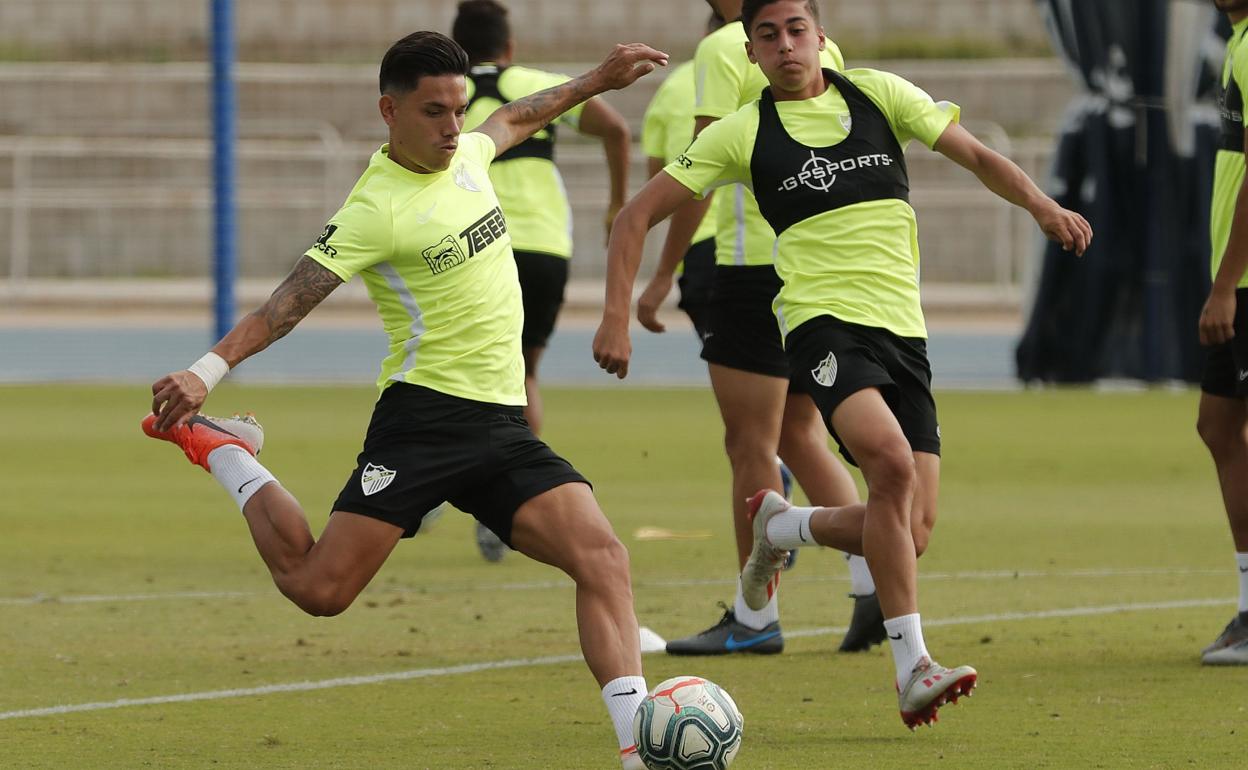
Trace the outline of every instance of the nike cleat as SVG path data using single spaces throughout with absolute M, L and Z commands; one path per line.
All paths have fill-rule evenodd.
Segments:
M 226 418 L 219 418 L 196 415 L 184 423 L 166 431 L 158 431 L 154 427 L 157 416 L 149 413 L 141 423 L 144 433 L 150 437 L 172 442 L 179 446 L 192 463 L 209 470 L 208 455 L 214 450 L 223 446 L 232 445 L 241 447 L 254 456 L 260 453 L 264 439 L 263 429 L 251 414 Z
M 498 562 L 502 560 L 508 550 L 506 544 L 490 529 L 480 522 L 476 522 L 476 530 L 475 539 L 479 550 L 484 559 L 489 562 Z
M 899 706 L 901 718 L 907 727 L 912 730 L 920 724 L 931 725 L 938 721 L 937 710 L 945 704 L 956 704 L 958 699 L 963 696 L 970 697 L 977 682 L 977 671 L 969 666 L 948 669 L 924 656 L 914 668 L 904 689 L 899 689 Z
M 747 607 L 757 611 L 765 607 L 778 587 L 779 573 L 783 568 L 787 552 L 772 545 L 766 533 L 767 523 L 773 516 L 788 509 L 790 505 L 780 494 L 772 490 L 761 490 L 748 501 L 748 513 L 753 529 L 753 545 L 751 553 L 741 573 L 741 591 Z
M 720 621 L 709 629 L 684 639 L 669 641 L 666 646 L 667 653 L 673 655 L 721 655 L 731 653 L 777 654 L 783 650 L 784 643 L 779 621 L 773 622 L 760 630 L 751 628 L 737 621 L 734 612 L 721 603 L 725 611 Z
M 877 594 L 873 593 L 866 595 L 849 595 L 855 600 L 850 624 L 838 650 L 842 652 L 859 652 L 869 650 L 872 646 L 883 642 L 887 634 L 884 625 L 884 618 Z
M 792 473 L 786 465 L 777 456 L 777 463 L 781 478 L 782 486 L 781 491 L 785 499 L 791 503 L 793 499 L 793 494 L 794 478 Z M 799 549 L 792 549 L 788 551 L 783 567 L 783 570 L 787 571 L 793 568 L 797 559 Z
M 1202 651 L 1202 664 L 1209 665 L 1243 665 L 1248 664 L 1248 613 L 1239 613 L 1226 627 L 1216 640 Z

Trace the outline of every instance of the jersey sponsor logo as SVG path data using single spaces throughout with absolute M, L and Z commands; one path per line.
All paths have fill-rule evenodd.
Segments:
M 465 164 L 461 163 L 455 167 L 453 174 L 453 178 L 456 185 L 465 190 L 471 192 L 481 192 L 481 188 L 477 184 L 469 172 Z
M 838 371 L 838 367 L 837 360 L 833 352 L 829 352 L 827 355 L 811 372 L 813 378 L 818 384 L 829 388 L 834 385 Z
M 799 172 L 785 179 L 777 190 L 781 192 L 790 192 L 803 185 L 814 190 L 824 192 L 829 191 L 838 178 L 838 173 L 849 173 L 863 168 L 892 166 L 895 160 L 887 154 L 870 154 L 834 161 L 819 156 L 812 150 L 811 157 L 803 165 Z
M 467 242 L 469 251 L 468 256 L 472 257 L 492 244 L 507 232 L 507 228 L 505 218 L 500 207 L 496 207 L 459 234 Z
M 339 227 L 333 224 L 327 224 L 324 230 L 314 244 L 314 248 L 334 259 L 337 255 L 337 249 L 329 245 L 329 241 Z
M 422 254 L 433 274 L 437 275 L 447 271 L 465 262 L 467 258 L 456 239 L 452 236 L 448 235 L 435 245 L 423 250 Z
M 392 483 L 398 473 L 380 465 L 368 463 L 361 475 L 361 486 L 365 496 L 370 496 L 384 489 Z
M 685 169 L 691 168 L 694 162 L 684 152 L 676 157 L 675 162 Z

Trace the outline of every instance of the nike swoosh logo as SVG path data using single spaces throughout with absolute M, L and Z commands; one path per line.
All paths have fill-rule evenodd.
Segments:
M 889 633 L 888 638 L 892 640 L 900 640 L 903 638 L 901 634 L 894 635 L 890 634 Z
M 1242 573 L 1248 573 L 1248 568 L 1239 568 L 1239 572 Z
M 726 649 L 730 651 L 734 651 L 746 649 L 753 647 L 763 642 L 782 635 L 780 631 L 775 631 L 760 635 L 747 639 L 741 640 L 737 640 L 735 636 L 730 634 L 724 644 Z
M 414 215 L 417 224 L 426 224 L 431 218 L 438 204 L 436 203 L 428 209 L 424 214 L 417 213 Z
M 615 693 L 610 697 L 618 697 L 622 696 L 635 695 L 638 691 L 634 688 L 627 692 L 621 692 Z
M 262 476 L 257 476 L 243 483 L 238 489 L 238 493 L 242 493 L 243 489 L 248 485 L 262 478 Z
M 799 538 L 803 544 L 809 542 L 805 536 L 802 531 L 803 527 L 799 526 Z

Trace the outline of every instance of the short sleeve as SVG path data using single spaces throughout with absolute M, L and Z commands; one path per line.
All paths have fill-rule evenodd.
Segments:
M 695 54 L 695 117 L 722 118 L 735 112 L 740 106 L 744 79 L 742 62 L 751 67 L 742 50 L 731 50 L 714 36 L 710 36 L 699 45 Z
M 1245 104 L 1248 104 L 1248 50 L 1236 51 L 1237 55 L 1232 56 L 1232 73 L 1236 83 L 1239 88 Z
M 877 86 L 871 89 L 877 93 L 877 102 L 884 110 L 900 143 L 903 147 L 911 140 L 918 140 L 929 148 L 933 147 L 948 126 L 960 119 L 960 107 L 952 102 L 943 101 L 937 102 L 921 88 L 894 74 L 876 71 L 869 71 Z
M 492 138 L 484 133 L 475 131 L 460 135 L 460 151 L 466 153 L 466 157 L 486 168 L 492 163 L 497 153 L 497 148 Z
M 749 165 L 752 145 L 757 129 L 757 106 L 751 104 L 739 112 L 711 124 L 701 132 L 685 152 L 680 154 L 663 170 L 701 198 L 715 188 L 726 184 L 751 182 Z M 748 124 L 749 111 L 753 111 L 755 119 L 753 129 Z
M 393 250 L 393 222 L 389 211 L 382 211 L 373 201 L 366 199 L 352 199 L 330 219 L 321 235 L 305 255 L 321 264 L 346 282 L 359 272 L 391 258 Z

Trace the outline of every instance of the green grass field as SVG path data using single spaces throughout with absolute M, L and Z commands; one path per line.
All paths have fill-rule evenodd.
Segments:
M 185 767 L 280 768 L 615 768 L 614 739 L 595 683 L 578 660 L 570 581 L 515 554 L 490 565 L 477 556 L 468 517 L 452 511 L 421 536 L 402 543 L 369 590 L 342 617 L 307 618 L 276 593 L 228 496 L 173 448 L 142 438 L 137 424 L 148 404 L 144 387 L 0 387 L 0 489 L 0 766 L 7 768 Z M 1193 392 L 1094 393 L 939 394 L 945 444 L 942 510 L 931 548 L 920 564 L 920 598 L 929 646 L 945 664 L 972 663 L 982 672 L 977 697 L 942 712 L 940 725 L 911 735 L 898 719 L 887 651 L 850 656 L 835 653 L 850 607 L 845 564 L 832 552 L 805 551 L 786 579 L 782 605 L 788 647 L 782 656 L 690 659 L 646 656 L 650 683 L 679 674 L 703 674 L 731 691 L 747 720 L 738 768 L 1244 768 L 1248 670 L 1201 668 L 1197 655 L 1234 611 L 1233 553 L 1210 463 L 1194 432 L 1196 396 Z M 716 621 L 718 600 L 730 601 L 734 564 L 728 521 L 727 465 L 709 392 L 607 389 L 548 393 L 548 441 L 594 481 L 600 501 L 631 552 L 639 620 L 670 639 Z M 312 512 L 315 532 L 351 467 L 374 398 L 371 389 L 289 389 L 222 386 L 208 411 L 255 410 L 267 427 L 266 463 Z M 233 696 L 30 716 L 20 711 L 232 690 Z M 428 675 L 259 695 L 251 688 L 422 671 Z M 633 537 L 643 525 L 712 533 L 701 541 L 651 541 Z M 446 668 L 510 661 L 510 667 L 450 672 Z

